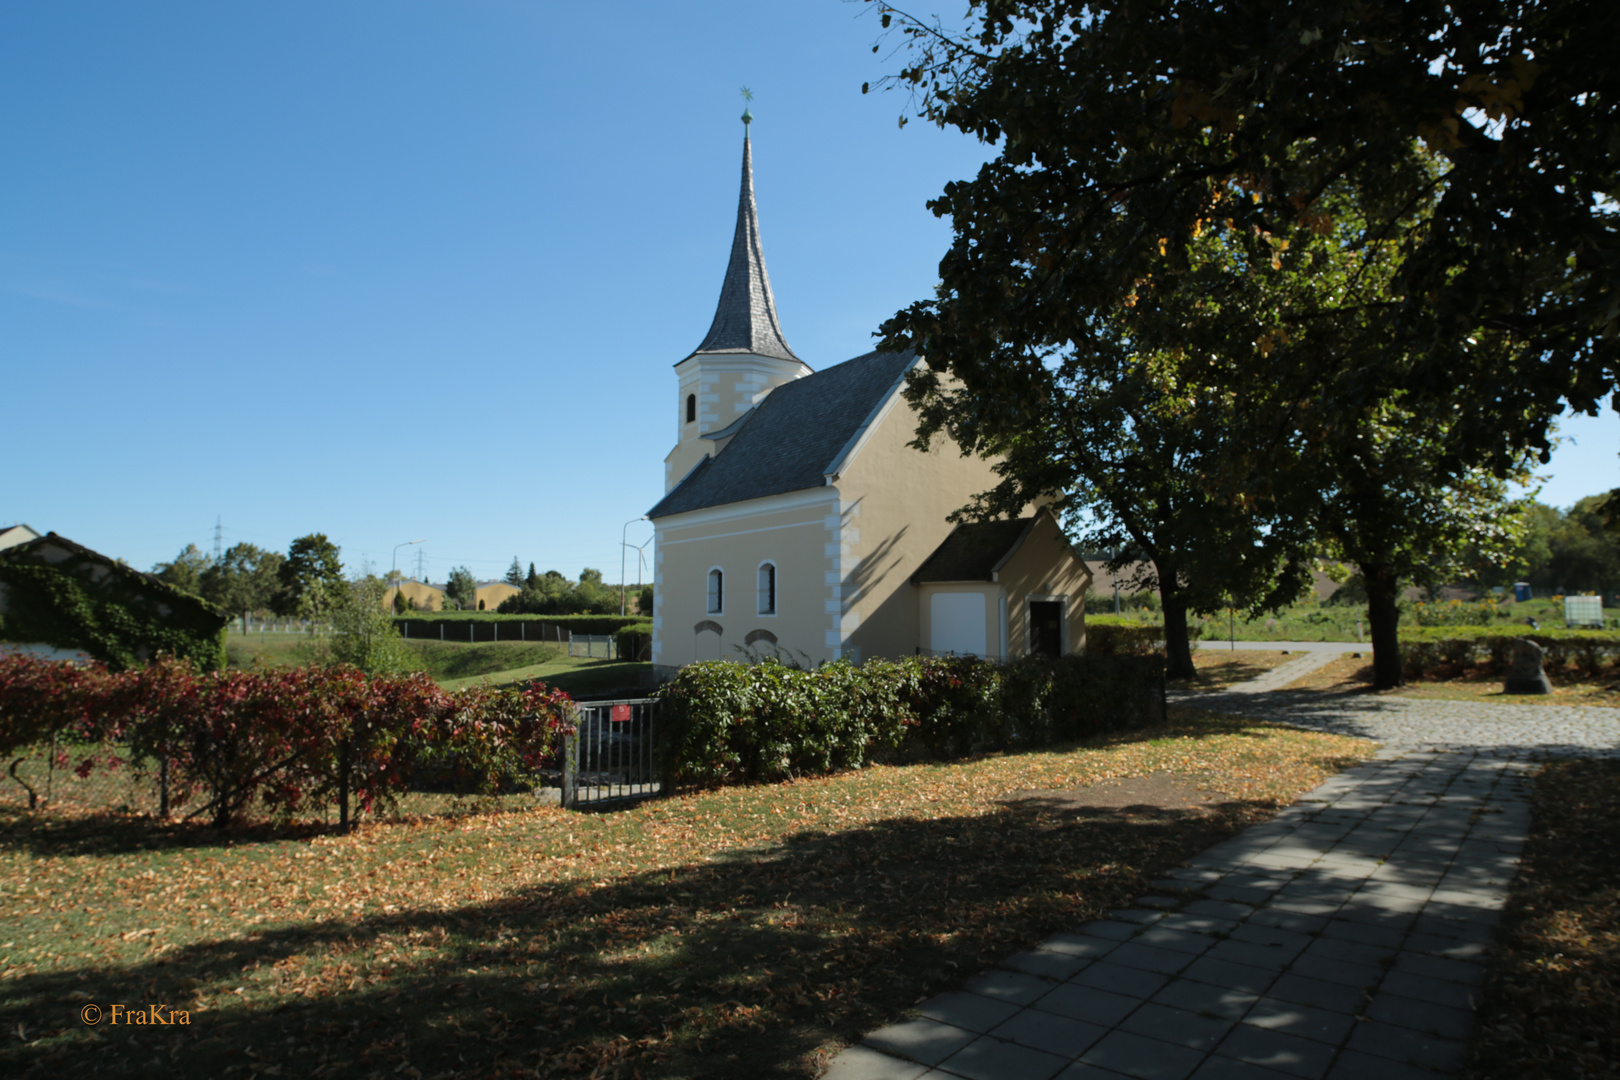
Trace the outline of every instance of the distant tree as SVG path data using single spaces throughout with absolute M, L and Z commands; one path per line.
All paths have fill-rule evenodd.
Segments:
M 638 610 L 640 614 L 649 616 L 654 614 L 654 587 L 646 584 L 640 592 Z
M 509 584 L 520 587 L 524 584 L 525 580 L 519 560 L 515 555 L 512 563 L 506 573 L 504 581 Z
M 1547 560 L 1526 579 L 1538 587 L 1576 591 L 1608 592 L 1620 587 L 1620 538 L 1605 529 L 1603 517 L 1605 494 L 1583 498 L 1559 517 L 1557 524 L 1549 531 Z
M 196 596 L 203 596 L 202 576 L 210 565 L 210 559 L 194 544 L 188 544 L 173 561 L 154 565 L 152 572 L 163 581 Z
M 540 579 L 536 573 L 534 564 L 532 561 L 529 565 L 527 577 L 525 578 L 524 585 L 527 589 L 535 587 Z
M 277 552 L 265 551 L 250 543 L 238 543 L 225 551 L 220 561 L 209 565 L 202 575 L 201 585 L 204 597 L 229 613 L 244 615 L 272 607 L 278 586 L 278 570 L 286 558 Z
M 323 616 L 337 600 L 346 584 L 342 571 L 339 548 L 320 532 L 295 539 L 289 547 L 288 555 L 276 570 L 278 585 L 273 607 L 278 614 L 313 618 Z
M 462 609 L 470 608 L 475 604 L 477 587 L 476 580 L 470 571 L 464 567 L 457 567 L 450 572 L 444 591 L 447 599 L 453 601 Z
M 603 583 L 603 576 L 600 570 L 590 568 L 586 568 L 580 574 L 579 581 L 582 585 L 588 582 L 600 585 Z

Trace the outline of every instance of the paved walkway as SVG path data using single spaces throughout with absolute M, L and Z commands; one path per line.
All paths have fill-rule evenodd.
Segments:
M 1429 1078 L 1450 1074 L 1462 1061 L 1486 948 L 1513 875 L 1530 817 L 1525 797 L 1532 758 L 1549 754 L 1620 754 L 1620 710 L 1349 698 L 1262 690 L 1276 672 L 1232 692 L 1200 695 L 1200 704 L 1312 728 L 1379 739 L 1386 744 L 1373 760 L 1339 774 L 1275 817 L 1189 861 L 1130 908 L 1048 939 L 951 992 L 918 1005 L 918 1017 L 873 1032 L 835 1059 L 825 1080 L 1071 1080 L 1131 1077 L 1146 1080 Z

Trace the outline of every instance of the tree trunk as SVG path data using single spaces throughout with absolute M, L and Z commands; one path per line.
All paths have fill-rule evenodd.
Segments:
M 1188 633 L 1187 610 L 1176 589 L 1165 590 L 1161 584 L 1161 600 L 1164 619 L 1167 665 L 1166 679 L 1192 679 L 1196 673 L 1192 657 Z
M 1374 655 L 1374 689 L 1389 689 L 1403 685 L 1403 667 L 1398 638 L 1398 610 L 1399 582 L 1394 573 L 1387 567 L 1375 564 L 1361 564 L 1360 568 L 1364 579 L 1368 596 L 1368 620 Z

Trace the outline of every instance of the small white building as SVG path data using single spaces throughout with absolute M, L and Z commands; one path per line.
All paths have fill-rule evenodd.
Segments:
M 910 447 L 918 421 L 902 395 L 906 373 L 920 360 L 912 354 L 869 353 L 816 371 L 789 348 L 781 329 L 761 247 L 752 173 L 751 143 L 745 132 L 740 200 L 733 246 L 712 325 L 699 347 L 675 365 L 677 440 L 665 461 L 665 497 L 649 511 L 656 537 L 653 663 L 667 669 L 698 660 L 737 658 L 747 648 L 810 662 L 949 651 L 1009 659 L 1033 651 L 1069 653 L 1084 647 L 1084 594 L 1091 575 L 1048 512 L 1032 512 L 1020 520 L 953 526 L 946 518 L 997 481 L 989 461 L 961 454 L 943 438 L 927 453 Z

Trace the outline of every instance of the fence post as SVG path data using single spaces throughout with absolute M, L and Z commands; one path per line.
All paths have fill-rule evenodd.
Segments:
M 562 770 L 560 804 L 564 809 L 575 809 L 577 802 L 578 766 L 579 758 L 579 718 L 576 713 L 575 733 L 563 736 Z
M 340 816 L 339 828 L 341 833 L 346 834 L 350 831 L 349 816 L 349 740 L 346 736 L 340 743 L 339 754 L 338 796 Z

